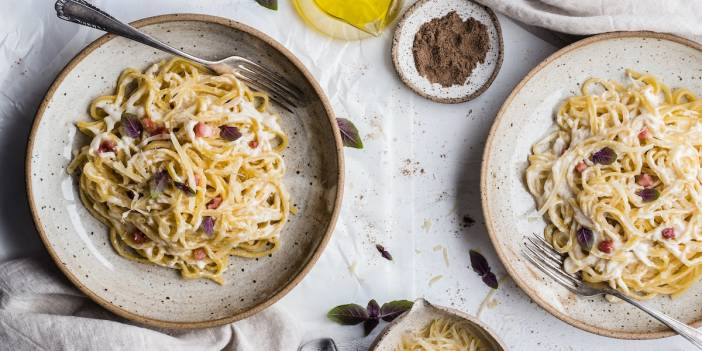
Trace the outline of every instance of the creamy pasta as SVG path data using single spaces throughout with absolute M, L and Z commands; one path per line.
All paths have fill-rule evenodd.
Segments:
M 690 287 L 700 276 L 702 259 L 702 173 L 700 167 L 702 144 L 702 104 L 692 92 L 683 88 L 671 89 L 651 75 L 626 70 L 627 83 L 593 78 L 584 82 L 579 95 L 568 97 L 558 110 L 555 119 L 557 128 L 533 146 L 526 172 L 527 185 L 537 202 L 539 212 L 548 220 L 544 235 L 558 252 L 567 255 L 564 265 L 566 271 L 580 274 L 585 281 L 606 284 L 638 299 L 647 299 L 659 294 L 678 295 Z
M 405 333 L 402 337 L 400 343 L 395 349 L 395 351 L 487 351 L 491 350 L 487 346 L 482 344 L 470 331 L 470 327 L 467 322 L 443 318 L 433 320 L 427 325 L 419 331 Z
M 126 68 L 120 76 L 114 94 L 97 97 L 90 106 L 91 121 L 77 123 L 78 129 L 93 140 L 78 151 L 67 171 L 78 174 L 80 197 L 86 208 L 109 227 L 111 244 L 120 255 L 131 260 L 178 269 L 184 278 L 207 278 L 222 284 L 222 274 L 227 268 L 229 256 L 257 257 L 271 254 L 279 246 L 279 235 L 289 213 L 288 193 L 282 183 L 285 167 L 281 153 L 287 144 L 287 136 L 280 127 L 278 115 L 269 111 L 268 98 L 264 93 L 251 91 L 232 74 L 214 75 L 202 66 L 177 58 L 152 65 L 144 72 Z

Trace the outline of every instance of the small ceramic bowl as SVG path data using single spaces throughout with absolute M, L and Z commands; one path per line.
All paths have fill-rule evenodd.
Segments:
M 468 101 L 482 94 L 492 83 L 500 69 L 503 59 L 503 42 L 500 24 L 494 12 L 489 8 L 468 0 L 419 0 L 404 13 L 395 30 L 392 47 L 392 58 L 395 68 L 401 79 L 407 86 L 418 94 L 435 102 L 448 103 L 458 103 Z M 419 73 L 415 65 L 413 50 L 414 38 L 420 27 L 433 19 L 442 17 L 454 10 L 464 21 L 472 17 L 486 26 L 488 31 L 490 48 L 483 63 L 479 63 L 472 71 L 465 84 L 444 87 L 437 83 L 432 83 Z
M 435 319 L 441 318 L 452 319 L 467 323 L 472 335 L 479 339 L 482 345 L 487 345 L 489 350 L 494 351 L 504 351 L 506 348 L 493 332 L 474 317 L 457 310 L 441 306 L 433 305 L 421 297 L 415 301 L 412 308 L 407 312 L 396 319 L 385 328 L 378 336 L 370 347 L 370 351 L 393 351 L 400 343 L 402 337 L 405 333 L 417 331 L 423 328 Z
M 342 144 L 333 112 L 322 90 L 312 76 L 294 56 L 280 44 L 257 30 L 227 19 L 204 15 L 176 14 L 149 18 L 135 22 L 134 26 L 174 46 L 204 58 L 219 59 L 236 54 L 253 60 L 293 81 L 306 93 L 306 103 L 292 114 L 281 111 L 281 126 L 289 136 L 290 145 L 282 154 L 288 170 L 283 181 L 290 193 L 292 203 L 299 211 L 289 219 L 281 234 L 281 248 L 270 256 L 253 259 L 232 256 L 222 286 L 204 279 L 184 280 L 176 270 L 126 260 L 114 251 L 109 241 L 108 228 L 91 216 L 80 201 L 75 180 L 65 171 L 73 152 L 88 141 L 76 132 L 75 122 L 88 119 L 88 106 L 93 98 L 113 91 L 120 72 L 129 67 L 142 69 L 172 56 L 127 39 L 110 35 L 101 37 L 78 54 L 63 70 L 50 88 L 36 115 L 27 148 L 26 177 L 29 203 L 37 229 L 48 251 L 58 266 L 79 289 L 99 304 L 122 317 L 153 326 L 171 328 L 198 328 L 220 325 L 248 317 L 277 301 L 297 284 L 317 260 L 330 237 L 339 211 L 343 186 L 343 163 Z

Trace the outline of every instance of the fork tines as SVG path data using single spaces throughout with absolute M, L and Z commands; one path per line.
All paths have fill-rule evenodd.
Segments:
M 536 267 L 545 274 L 570 291 L 577 294 L 577 289 L 582 283 L 578 278 L 568 273 L 563 270 L 563 257 L 557 252 L 542 238 L 534 236 L 527 238 L 527 242 L 524 243 L 524 247 L 521 251 L 523 256 Z
M 294 84 L 285 78 L 278 74 L 252 61 L 242 58 L 238 58 L 235 72 L 238 78 L 239 78 L 252 87 L 258 90 L 264 91 L 270 95 L 271 99 L 278 103 L 289 111 L 293 108 L 298 107 L 304 96 L 303 92 Z

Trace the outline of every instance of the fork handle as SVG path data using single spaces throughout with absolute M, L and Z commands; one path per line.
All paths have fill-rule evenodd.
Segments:
M 608 293 L 628 302 L 642 310 L 650 315 L 673 330 L 693 344 L 702 350 L 702 333 L 696 329 L 691 327 L 686 324 L 675 319 L 659 311 L 650 308 L 640 303 L 640 302 L 614 290 Z
M 133 27 L 120 21 L 84 0 L 57 0 L 55 4 L 57 15 L 61 19 L 97 29 L 124 37 L 172 54 L 206 65 L 212 64 L 212 62 L 193 56 L 164 43 L 153 37 L 140 31 Z

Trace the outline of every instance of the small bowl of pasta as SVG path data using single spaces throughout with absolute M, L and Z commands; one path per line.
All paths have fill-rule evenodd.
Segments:
M 415 301 L 411 309 L 391 323 L 382 331 L 371 346 L 370 351 L 503 351 L 507 349 L 504 345 L 488 327 L 484 325 L 476 318 L 457 310 L 432 304 L 421 297 Z

